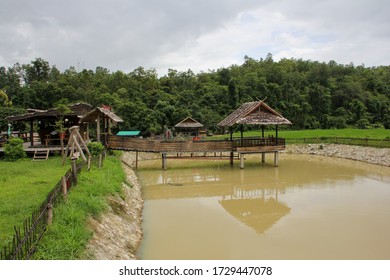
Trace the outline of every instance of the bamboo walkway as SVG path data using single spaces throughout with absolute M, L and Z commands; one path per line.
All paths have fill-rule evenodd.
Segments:
M 229 153 L 230 164 L 233 164 L 233 159 L 237 157 L 240 161 L 240 168 L 244 169 L 244 155 L 257 153 L 262 154 L 262 162 L 265 162 L 265 153 L 274 153 L 274 166 L 278 166 L 278 152 L 285 150 L 285 139 L 281 138 L 276 139 L 272 138 L 242 138 L 231 140 L 211 140 L 206 141 L 202 140 L 198 141 L 190 140 L 154 140 L 113 136 L 109 136 L 108 139 L 107 147 L 114 150 L 136 151 L 136 169 L 138 165 L 138 152 L 142 152 L 161 153 L 162 157 L 162 168 L 167 170 L 167 162 L 168 158 L 184 158 L 180 154 L 190 153 L 190 156 L 186 155 L 185 158 L 199 158 L 192 155 L 197 153 L 204 154 L 200 158 L 205 159 L 209 157 L 214 157 L 218 153 Z M 169 154 L 176 154 L 176 156 L 169 156 Z

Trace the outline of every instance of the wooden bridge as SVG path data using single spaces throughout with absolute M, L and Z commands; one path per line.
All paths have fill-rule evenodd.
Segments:
M 208 153 L 211 156 L 216 153 L 229 152 L 231 165 L 232 163 L 235 156 L 240 159 L 240 168 L 244 168 L 244 155 L 249 154 L 258 153 L 262 154 L 262 162 L 265 162 L 265 153 L 274 153 L 274 166 L 278 166 L 278 152 L 285 149 L 285 139 L 281 138 L 264 138 L 260 137 L 240 138 L 229 140 L 202 140 L 198 141 L 190 140 L 154 140 L 114 136 L 110 135 L 108 138 L 107 147 L 114 150 L 120 150 L 133 151 L 137 152 L 136 161 L 136 167 L 138 163 L 138 152 L 143 152 L 162 153 L 162 165 L 163 169 L 167 169 L 167 164 L 168 154 L 177 154 L 176 158 L 180 158 L 179 154 L 186 153 L 190 153 L 192 155 L 196 153 L 203 153 L 202 158 L 206 158 Z

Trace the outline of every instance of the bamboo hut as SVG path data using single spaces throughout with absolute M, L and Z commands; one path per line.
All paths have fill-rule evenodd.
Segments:
M 8 121 L 15 122 L 28 122 L 30 125 L 29 139 L 30 139 L 31 146 L 34 146 L 34 123 L 36 123 L 38 128 L 37 132 L 39 136 L 40 143 L 47 146 L 55 141 L 59 141 L 59 137 L 58 132 L 55 131 L 55 122 L 62 118 L 64 122 L 64 127 L 67 128 L 77 125 L 81 117 L 88 113 L 92 108 L 92 106 L 88 104 L 84 103 L 76 103 L 69 106 L 70 112 L 63 114 L 54 108 L 46 110 L 32 109 L 28 109 L 28 112 L 20 115 L 10 116 L 6 118 Z M 80 127 L 82 133 L 84 131 L 84 127 Z
M 270 125 L 276 125 L 276 143 L 278 143 L 278 125 L 291 125 L 291 122 L 285 118 L 279 113 L 262 101 L 256 101 L 254 102 L 248 102 L 243 104 L 237 109 L 220 122 L 219 121 L 218 126 L 223 127 L 228 127 L 231 134 L 230 138 L 232 139 L 233 126 L 238 125 L 240 126 L 241 136 L 241 140 L 243 143 L 243 125 L 260 125 L 262 129 L 262 137 L 264 137 L 264 127 Z
M 104 137 L 104 144 L 108 143 L 107 142 L 107 135 L 111 133 L 111 129 L 114 124 L 119 123 L 124 121 L 109 109 L 101 107 L 98 107 L 93 110 L 80 119 L 80 124 L 87 124 L 87 138 L 89 139 L 89 127 L 91 123 L 96 123 L 97 142 L 102 142 L 102 134 Z
M 175 125 L 174 127 L 176 132 L 182 132 L 188 136 L 193 136 L 193 140 L 198 140 L 199 136 L 199 129 L 203 127 L 203 124 L 190 117 L 187 117 Z

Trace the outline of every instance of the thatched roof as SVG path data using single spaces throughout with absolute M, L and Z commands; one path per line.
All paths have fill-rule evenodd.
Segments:
M 218 126 L 229 127 L 238 124 L 261 125 L 291 124 L 291 122 L 266 104 L 262 101 L 258 101 L 254 102 L 248 102 L 243 104 L 218 124 Z
M 6 119 L 10 121 L 25 121 L 37 119 L 48 118 L 53 118 L 61 116 L 61 113 L 56 110 L 55 108 L 50 108 L 52 109 L 45 110 L 31 109 L 27 109 L 28 113 L 12 116 L 7 117 Z M 88 104 L 84 103 L 77 103 L 69 106 L 69 107 L 71 111 L 70 113 L 65 114 L 65 116 L 77 116 L 79 119 L 92 109 L 92 106 Z
M 188 117 L 182 120 L 182 121 L 175 125 L 175 128 L 198 128 L 203 127 L 203 124 L 202 124 L 190 117 Z
M 98 115 L 102 115 L 106 116 L 112 120 L 117 123 L 119 122 L 123 122 L 123 120 L 118 116 L 111 111 L 107 109 L 101 107 L 97 107 L 97 108 L 90 112 L 80 119 L 80 123 L 86 123 L 93 122 L 97 119 Z

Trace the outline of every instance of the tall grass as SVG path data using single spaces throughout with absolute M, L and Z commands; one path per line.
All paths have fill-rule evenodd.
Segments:
M 122 187 L 122 183 L 125 179 L 125 175 L 120 162 L 115 156 L 108 156 L 104 162 L 104 165 L 102 169 L 94 168 L 89 172 L 83 170 L 78 179 L 78 185 L 73 187 L 69 194 L 67 202 L 61 204 L 54 209 L 54 213 L 53 224 L 49 226 L 47 232 L 40 243 L 34 258 L 50 260 L 54 259 L 67 260 L 79 259 L 88 257 L 84 253 L 88 241 L 92 236 L 92 232 L 88 227 L 88 217 L 92 216 L 97 217 L 108 207 L 106 197 L 112 194 L 121 193 Z
M 46 161 L 33 161 L 29 159 L 20 160 L 15 162 L 10 162 L 0 161 L 0 249 L 8 242 L 14 233 L 14 226 L 21 226 L 24 220 L 29 217 L 32 213 L 44 200 L 49 192 L 65 173 L 70 166 L 62 166 L 60 157 L 51 157 Z

